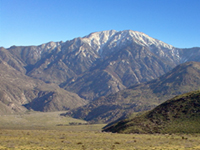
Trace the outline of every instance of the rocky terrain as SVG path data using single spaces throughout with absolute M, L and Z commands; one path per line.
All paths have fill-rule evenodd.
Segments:
M 66 110 L 78 107 L 87 104 L 87 101 L 79 97 L 77 94 L 69 92 L 52 83 L 47 84 L 40 80 L 29 77 L 22 73 L 22 72 L 15 69 L 7 63 L 0 58 L 0 94 L 0 114 L 11 114 L 22 113 L 27 111 L 27 108 L 38 111 L 51 111 Z M 12 63 L 11 60 L 10 63 Z
M 13 46 L 6 49 L 2 47 L 0 49 L 0 56 L 2 68 L 1 72 L 2 80 L 1 91 L 8 94 L 12 93 L 13 97 L 9 100 L 6 98 L 1 99 L 1 103 L 6 99 L 11 102 L 15 101 L 19 102 L 13 110 L 20 110 L 24 111 L 24 106 L 29 109 L 44 111 L 66 110 L 87 104 L 86 100 L 93 101 L 98 99 L 102 96 L 106 96 L 125 89 L 132 86 L 150 81 L 157 78 L 171 70 L 178 65 L 190 61 L 199 61 L 200 53 L 200 48 L 196 47 L 197 48 L 182 49 L 174 47 L 140 32 L 129 30 L 120 31 L 108 30 L 109 31 L 95 32 L 84 37 L 80 37 L 64 42 L 51 42 L 39 45 L 40 46 Z M 37 92 L 31 92 L 30 97 L 26 95 L 26 93 L 21 87 L 33 90 L 37 89 Z M 159 103 L 149 105 L 147 105 L 138 110 L 144 110 L 149 109 L 149 106 L 154 106 Z M 40 85 L 48 89 L 52 88 L 55 90 L 47 90 L 42 88 L 38 88 L 40 82 Z M 20 91 L 11 92 L 10 88 L 20 89 Z M 21 94 L 25 94 L 25 98 L 17 96 Z M 51 98 L 55 100 L 53 104 L 49 102 L 53 102 Z M 8 79 L 5 75 L 11 76 Z M 13 70 L 11 74 L 8 70 Z M 69 97 L 64 94 L 72 95 Z M 17 82 L 17 78 L 22 80 L 18 81 Z M 59 92 L 60 96 L 56 96 Z M 10 85 L 11 80 L 13 85 Z M 23 83 L 25 85 L 19 85 Z
M 98 122 L 101 123 L 109 123 L 118 119 L 121 119 L 134 112 L 146 111 L 151 109 L 165 101 L 177 95 L 196 90 L 198 90 L 200 86 L 200 62 L 188 62 L 183 64 L 179 65 L 169 72 L 158 78 L 145 83 L 140 84 L 132 86 L 124 90 L 118 92 L 114 94 L 111 94 L 105 97 L 102 97 L 93 101 L 86 105 L 79 108 L 74 109 L 70 111 L 66 114 L 76 118 L 80 118 L 94 123 Z

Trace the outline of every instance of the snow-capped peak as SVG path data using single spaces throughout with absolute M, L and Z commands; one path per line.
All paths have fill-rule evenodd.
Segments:
M 106 30 L 108 31 L 96 32 L 92 33 L 87 36 L 83 37 L 82 40 L 87 43 L 91 46 L 95 47 L 95 50 L 99 53 L 101 53 L 101 49 L 106 42 L 116 33 L 118 32 L 114 30 Z
M 158 47 L 162 47 L 170 49 L 173 49 L 173 46 L 170 45 L 158 40 L 151 37 L 141 32 L 129 30 L 124 30 L 119 32 L 113 36 L 113 40 L 112 43 L 110 43 L 111 46 L 120 44 L 125 41 L 128 41 L 133 40 L 134 42 L 143 46 L 149 46 L 154 45 Z
M 105 52 L 103 52 L 104 50 L 108 51 L 103 47 L 106 45 L 107 45 L 109 49 L 120 45 L 124 45 L 129 41 L 134 42 L 140 45 L 144 46 L 149 47 L 150 51 L 152 46 L 154 47 L 158 47 L 160 49 L 166 48 L 167 49 L 174 50 L 174 47 L 159 40 L 153 38 L 141 32 L 130 30 L 119 31 L 111 30 L 106 30 L 108 31 L 96 32 L 92 33 L 82 38 L 82 41 L 88 44 L 97 52 L 101 55 Z
M 143 44 L 147 46 L 156 45 L 154 46 L 164 47 L 170 49 L 174 48 L 172 47 L 174 46 L 165 43 L 159 40 L 153 38 L 141 32 L 136 31 L 132 31 L 130 30 L 129 32 L 131 36 L 138 40 Z

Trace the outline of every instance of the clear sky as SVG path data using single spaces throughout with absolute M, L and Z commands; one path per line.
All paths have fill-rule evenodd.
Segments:
M 179 48 L 200 47 L 200 0 L 0 0 L 0 46 L 7 48 L 13 45 L 19 46 L 38 45 L 52 41 L 56 42 L 59 41 L 65 41 L 70 40 L 76 37 L 82 37 L 92 32 L 108 30 L 113 29 L 119 31 L 130 29 L 131 30 L 142 32 L 152 37 L 172 45 Z

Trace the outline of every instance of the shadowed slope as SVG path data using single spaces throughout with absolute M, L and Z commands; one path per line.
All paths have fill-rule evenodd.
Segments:
M 104 129 L 104 131 L 110 132 L 129 133 L 200 133 L 200 91 L 194 91 L 196 92 L 192 92 L 177 96 L 163 103 L 152 110 L 137 117 L 126 119 Z
M 180 94 L 196 90 L 198 90 L 200 86 L 200 62 L 188 62 L 178 66 L 171 71 L 157 79 L 147 82 L 143 84 L 136 85 L 124 90 L 108 96 L 97 99 L 85 106 L 78 108 L 67 113 L 69 115 L 76 118 L 81 118 L 93 122 L 104 122 L 108 123 L 116 120 L 122 117 L 126 117 L 130 113 L 142 111 L 149 110 L 160 104 L 166 100 Z

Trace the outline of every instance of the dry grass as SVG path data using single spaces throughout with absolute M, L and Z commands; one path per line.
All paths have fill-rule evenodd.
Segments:
M 71 122 L 85 122 L 80 120 L 76 120 L 72 118 L 63 118 L 58 115 L 58 111 L 54 113 L 43 113 L 27 114 L 21 117 L 17 116 L 7 116 L 7 121 L 3 120 L 4 115 L 0 117 L 1 120 L 0 125 L 0 150 L 45 150 L 43 149 L 52 150 L 136 150 L 140 150 L 144 149 L 153 150 L 151 149 L 158 150 L 167 150 L 171 149 L 172 150 L 176 149 L 185 150 L 200 150 L 200 134 L 174 134 L 170 135 L 158 134 L 118 134 L 101 132 L 101 128 L 106 124 L 84 125 L 80 125 L 68 126 L 70 125 L 57 126 L 58 122 L 64 124 L 68 124 Z M 45 122 L 40 126 L 34 126 L 43 122 Z M 9 123 L 7 128 L 5 122 Z M 34 121 L 36 125 L 31 125 Z M 23 123 L 28 123 L 24 125 Z
M 14 129 L 12 128 L 19 129 L 53 129 L 58 126 L 66 126 L 70 124 L 71 123 L 79 123 L 83 124 L 87 123 L 86 121 L 69 117 L 60 116 L 61 113 L 65 113 L 60 111 L 58 112 L 30 112 L 25 114 L 15 115 L 1 115 L 0 118 L 0 128 L 4 128 L 9 129 L 7 128 Z
M 63 149 L 70 150 L 108 150 L 112 149 L 121 150 L 147 149 L 158 149 L 156 150 L 165 149 L 178 149 L 182 150 L 187 149 L 196 150 L 200 149 L 200 134 L 186 135 L 181 134 L 177 135 L 171 135 L 149 134 L 122 134 L 104 133 L 96 131 L 89 131 L 92 126 L 87 126 L 87 131 L 70 131 L 72 126 L 67 126 L 60 130 L 12 130 L 4 129 L 0 130 L 0 149 L 10 150 L 11 149 L 19 150 L 32 149 L 46 149 L 51 150 L 49 149 L 59 150 Z M 101 125 L 96 125 L 95 129 L 97 130 L 101 128 Z M 81 125 L 77 127 L 82 128 Z

